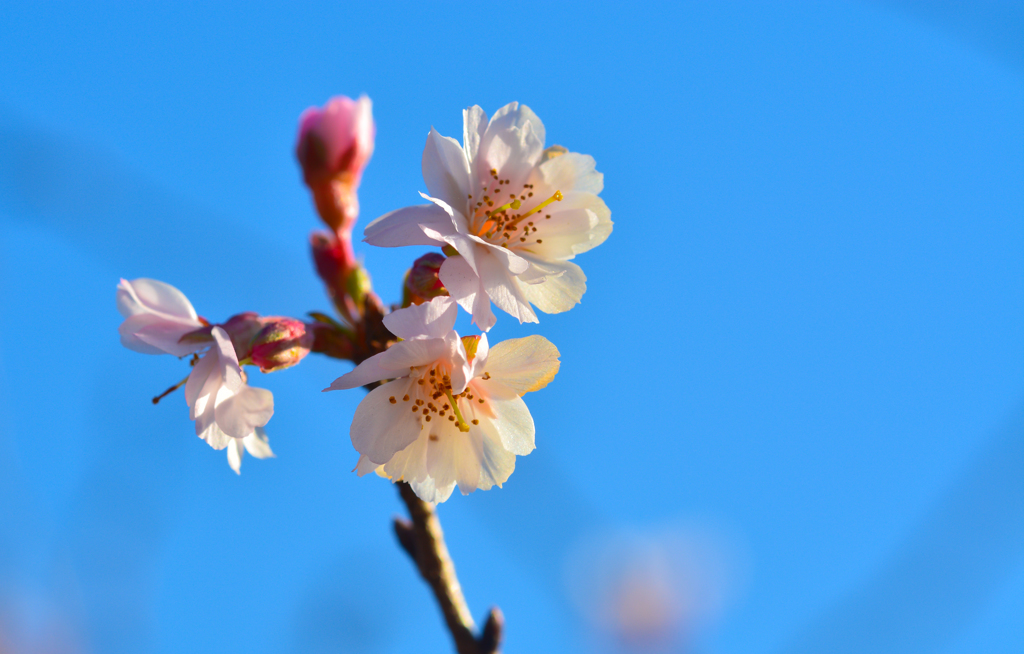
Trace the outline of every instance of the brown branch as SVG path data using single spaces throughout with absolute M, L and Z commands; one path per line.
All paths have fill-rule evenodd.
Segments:
M 497 607 L 492 607 L 480 637 L 475 636 L 476 627 L 464 597 L 443 537 L 443 533 L 434 506 L 421 500 L 407 483 L 398 482 L 400 494 L 408 509 L 412 521 L 396 518 L 394 524 L 395 532 L 401 546 L 415 562 L 422 577 L 432 589 L 440 607 L 459 654 L 499 654 L 505 620 Z

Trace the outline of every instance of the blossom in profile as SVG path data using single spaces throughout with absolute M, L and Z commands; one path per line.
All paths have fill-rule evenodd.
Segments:
M 335 380 L 327 390 L 349 389 L 390 379 L 370 392 L 358 406 L 350 430 L 353 446 L 361 454 L 356 470 L 361 476 L 373 470 L 394 481 L 407 481 L 422 500 L 443 503 L 457 484 L 463 494 L 504 484 L 514 470 L 516 455 L 526 455 L 534 449 L 534 421 L 521 395 L 545 387 L 559 371 L 558 350 L 543 337 L 533 336 L 501 342 L 489 349 L 486 335 L 460 338 L 453 329 L 458 309 L 450 297 L 440 297 L 393 313 L 384 318 L 387 328 L 403 340 L 361 363 L 353 371 Z
M 140 278 L 130 281 L 121 278 L 117 288 L 116 301 L 118 310 L 125 319 L 119 328 L 122 344 L 129 349 L 146 354 L 170 354 L 181 357 L 192 353 L 209 345 L 209 338 L 179 342 L 185 334 L 204 328 L 208 323 L 199 318 L 190 302 L 181 291 L 171 285 L 152 279 Z
M 185 394 L 197 435 L 216 449 L 227 449 L 229 466 L 238 473 L 245 450 L 259 459 L 273 456 L 263 427 L 273 414 L 273 397 L 269 390 L 249 387 L 239 363 L 233 336 L 240 347 L 250 349 L 249 342 L 262 323 L 255 313 L 238 314 L 221 326 L 212 326 L 198 316 L 188 299 L 175 287 L 156 280 L 141 278 L 130 281 L 121 279 L 116 292 L 117 309 L 126 318 L 119 329 L 122 343 L 130 349 L 147 354 L 170 354 L 181 357 L 208 348 L 195 364 L 185 383 Z M 288 356 L 301 358 L 301 354 L 268 350 L 267 363 L 289 364 Z M 274 339 L 268 338 L 259 345 L 273 345 Z M 285 319 L 269 319 L 280 322 Z
M 249 386 L 238 362 L 235 350 L 226 331 L 220 327 L 213 327 L 211 334 L 214 343 L 195 365 L 185 385 L 185 397 L 190 410 L 190 418 L 195 421 L 195 433 L 216 450 L 228 448 L 228 464 L 239 473 L 243 449 L 259 459 L 272 456 L 263 427 L 273 415 L 273 397 L 270 391 Z
M 429 204 L 406 207 L 380 217 L 365 228 L 365 241 L 377 246 L 436 245 L 461 256 L 450 256 L 440 269 L 439 278 L 457 303 L 473 314 L 474 323 L 486 332 L 496 321 L 490 306 L 492 302 L 521 322 L 538 322 L 533 306 L 547 313 L 565 312 L 579 302 L 586 289 L 586 276 L 571 259 L 601 244 L 612 231 L 611 213 L 599 195 L 603 187 L 603 175 L 595 170 L 594 158 L 555 146 L 545 149 L 545 129 L 539 118 L 526 106 L 513 102 L 498 110 L 490 120 L 478 105 L 465 110 L 463 144 L 431 129 L 423 155 L 422 166 Z

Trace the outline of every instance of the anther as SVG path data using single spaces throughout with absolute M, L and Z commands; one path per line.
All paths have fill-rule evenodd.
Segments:
M 396 404 L 397 402 L 396 398 L 394 396 L 390 396 L 392 397 L 389 397 L 389 402 L 392 404 Z

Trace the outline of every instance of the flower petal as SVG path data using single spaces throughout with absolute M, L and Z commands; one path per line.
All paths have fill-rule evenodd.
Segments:
M 481 139 L 487 127 L 487 118 L 486 114 L 480 106 L 473 106 L 463 111 L 464 123 L 463 148 L 471 171 L 475 171 L 475 162 L 477 158 Z
M 474 324 L 484 332 L 488 331 L 496 323 L 496 319 L 490 307 L 490 300 L 482 286 L 479 277 L 462 255 L 448 258 L 442 265 L 439 271 L 439 278 L 459 305 L 472 314 Z
M 449 348 L 444 339 L 436 338 L 422 338 L 403 341 L 396 343 L 387 349 L 381 356 L 381 364 L 383 368 L 395 371 L 394 376 L 408 376 L 409 368 L 429 364 L 444 358 Z
M 489 254 L 485 256 L 478 256 L 478 271 L 482 285 L 487 295 L 493 303 L 520 322 L 539 322 L 519 284 L 500 260 Z
M 182 336 L 197 329 L 196 324 L 166 319 L 155 314 L 141 313 L 126 318 L 118 329 L 122 345 L 134 351 L 150 354 L 160 354 L 165 353 L 180 357 L 193 353 L 208 346 L 211 342 L 201 340 L 184 343 L 179 342 Z
M 410 245 L 443 246 L 445 241 L 429 238 L 420 227 L 427 226 L 442 234 L 454 232 L 451 216 L 435 204 L 431 204 L 411 206 L 396 210 L 379 217 L 366 226 L 364 230 L 364 241 L 372 245 L 383 247 L 396 247 Z
M 468 193 L 472 193 L 469 182 L 469 164 L 465 153 L 457 141 L 449 137 L 443 137 L 435 129 L 431 128 L 422 157 L 422 170 L 424 181 L 431 196 L 441 199 L 451 206 L 462 206 L 466 201 Z
M 392 312 L 383 318 L 384 325 L 395 335 L 404 339 L 410 339 L 418 337 L 441 338 L 453 329 L 456 321 L 458 308 L 456 302 L 449 297 L 441 296 L 419 305 L 414 305 Z
M 421 500 L 435 504 L 444 502 L 450 497 L 455 485 L 454 481 L 443 487 L 437 487 L 434 480 L 428 477 L 422 481 L 416 482 L 409 482 L 411 487 Z
M 253 435 L 255 428 L 265 426 L 274 413 L 272 393 L 265 389 L 243 385 L 239 391 L 226 398 L 215 407 L 216 422 L 223 431 L 230 436 L 237 439 L 242 439 Z
M 543 262 L 527 255 L 528 260 L 549 275 L 545 280 L 539 283 L 521 285 L 520 290 L 525 297 L 541 311 L 551 314 L 565 312 L 579 303 L 586 290 L 586 276 L 578 265 L 570 261 Z
M 396 377 L 396 371 L 390 368 L 383 368 L 381 363 L 384 352 L 372 356 L 361 363 L 353 370 L 334 380 L 328 388 L 323 389 L 323 392 L 335 390 L 342 390 L 354 388 L 385 379 Z
M 391 404 L 389 397 L 401 398 L 408 393 L 412 382 L 408 379 L 399 379 L 383 385 L 371 391 L 357 407 L 350 430 L 350 434 L 354 448 L 377 464 L 384 464 L 391 460 L 394 455 L 415 442 L 420 433 L 420 425 L 416 415 L 403 403 Z
M 599 194 L 603 189 L 603 174 L 596 171 L 593 156 L 572 152 L 568 152 L 562 155 L 547 160 L 538 167 L 544 181 L 552 187 L 564 191 L 582 191 L 595 194 Z
M 269 439 L 265 430 L 261 427 L 256 427 L 253 434 L 243 439 L 243 444 L 247 452 L 256 458 L 261 459 L 276 457 L 269 446 Z
M 231 442 L 227 446 L 227 457 L 229 465 L 236 473 L 240 475 L 240 471 L 244 450 L 244 446 L 241 439 L 231 439 Z
M 505 340 L 490 348 L 482 372 L 488 373 L 492 379 L 521 395 L 544 388 L 556 375 L 560 366 L 558 349 L 549 341 L 541 335 L 532 335 L 522 338 Z
M 117 291 L 117 306 L 120 313 L 126 317 L 143 313 L 150 313 L 173 319 L 181 319 L 193 321 L 197 327 L 201 326 L 196 313 L 190 302 L 177 288 L 160 281 L 146 278 L 140 278 L 130 281 L 121 279 Z
M 535 426 L 531 415 L 525 403 L 516 391 L 499 383 L 495 380 L 479 380 L 474 380 L 474 384 L 489 396 L 487 401 L 495 416 L 492 423 L 499 436 L 502 446 L 511 453 L 518 455 L 527 455 L 534 449 Z M 487 419 L 481 419 L 482 423 Z

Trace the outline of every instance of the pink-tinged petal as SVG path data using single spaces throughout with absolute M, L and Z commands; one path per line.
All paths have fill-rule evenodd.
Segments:
M 429 478 L 419 482 L 410 482 L 410 485 L 416 494 L 421 500 L 434 504 L 443 503 L 448 499 L 454 490 L 455 482 L 453 481 L 447 485 L 442 487 L 438 487 L 433 479 Z
M 233 392 L 237 392 L 244 384 L 241 377 L 241 371 L 233 345 L 227 332 L 219 326 L 215 326 L 211 333 L 215 342 L 209 353 L 218 353 L 219 363 L 223 369 L 222 377 L 224 387 Z
M 227 457 L 229 465 L 236 473 L 240 475 L 240 470 L 244 453 L 244 446 L 241 439 L 231 439 L 231 442 L 226 446 L 227 453 Z
M 366 456 L 374 463 L 385 464 L 396 454 L 414 442 L 420 434 L 420 426 L 416 413 L 411 413 L 408 404 L 402 402 L 392 403 L 389 398 L 400 398 L 409 393 L 411 383 L 410 379 L 400 379 L 388 383 L 373 390 L 364 398 L 357 408 L 350 430 L 353 445 L 357 451 Z
M 593 156 L 570 152 L 548 160 L 538 167 L 544 181 L 554 189 L 561 189 L 564 193 L 570 191 L 579 191 L 598 194 L 603 190 L 603 174 L 596 171 Z
M 442 426 L 431 432 L 435 439 L 427 439 L 427 470 L 429 475 L 438 487 L 444 487 L 457 482 L 456 457 L 457 449 L 463 447 L 468 439 L 466 435 L 453 428 Z
M 381 362 L 382 367 L 396 371 L 395 376 L 409 374 L 409 368 L 430 364 L 444 357 L 448 348 L 443 339 L 413 339 L 396 343 L 382 353 Z
M 438 230 L 444 238 L 453 234 L 468 233 L 468 224 L 465 216 L 457 209 L 447 202 L 441 199 L 433 197 L 424 193 L 420 192 L 420 196 L 434 204 L 441 209 L 450 217 L 454 231 L 450 230 L 446 231 L 444 229 Z M 425 229 L 432 226 L 426 225 L 421 227 Z
M 414 305 L 392 312 L 383 318 L 384 324 L 392 334 L 404 339 L 410 339 L 419 337 L 434 338 L 441 338 L 453 329 L 457 318 L 457 305 L 450 297 L 440 296 L 419 305 Z
M 334 380 L 328 388 L 323 389 L 323 392 L 335 390 L 343 390 L 355 388 L 385 379 L 403 376 L 408 373 L 401 373 L 391 368 L 386 368 L 381 365 L 382 358 L 385 353 L 379 353 L 362 362 L 352 371 Z
M 215 407 L 216 422 L 224 433 L 236 439 L 243 439 L 253 434 L 255 428 L 265 426 L 274 413 L 272 393 L 265 389 L 245 385 L 237 392 L 226 398 Z
M 470 171 L 475 171 L 475 164 L 478 155 L 480 143 L 487 126 L 488 120 L 486 114 L 480 106 L 473 106 L 463 111 L 464 121 L 464 130 L 463 141 L 465 154 L 470 166 Z
M 179 342 L 184 335 L 197 329 L 196 325 L 171 321 L 152 314 L 136 314 L 126 319 L 119 328 L 122 344 L 132 350 L 145 353 L 165 353 L 180 357 L 193 353 L 210 345 L 211 341 L 203 341 Z
M 520 286 L 523 295 L 541 311 L 551 314 L 567 311 L 579 303 L 586 290 L 586 276 L 578 265 L 570 261 L 541 262 L 534 260 L 535 265 L 550 274 L 543 282 Z
M 362 477 L 369 473 L 376 471 L 378 465 L 369 460 L 365 455 L 360 455 L 356 466 L 353 470 L 358 476 Z
M 533 311 L 519 284 L 500 261 L 492 256 L 478 257 L 478 270 L 481 282 L 486 294 L 495 305 L 521 322 L 538 322 L 536 315 Z
M 468 161 L 462 147 L 453 138 L 441 136 L 435 129 L 431 128 L 422 157 L 422 171 L 425 183 L 430 195 L 443 201 L 452 206 L 459 206 L 465 203 L 470 190 Z
M 259 459 L 274 458 L 275 456 L 269 445 L 269 439 L 265 430 L 261 427 L 256 427 L 253 434 L 243 439 L 243 444 L 247 452 L 254 457 Z
M 445 242 L 457 250 L 460 256 L 475 274 L 477 268 L 476 260 L 478 256 L 485 255 L 487 250 L 479 244 L 477 238 L 460 233 L 454 233 L 441 236 Z M 431 236 L 440 236 L 439 234 L 424 228 L 425 232 Z
M 221 368 L 219 364 L 217 355 L 208 352 L 196 363 L 187 379 L 184 393 L 187 405 L 192 409 L 191 419 L 195 419 L 195 409 L 198 399 L 202 396 L 211 375 L 216 375 L 219 381 Z
M 469 379 L 472 379 L 481 376 L 485 370 L 487 362 L 489 358 L 489 346 L 486 334 L 481 334 L 477 343 L 475 355 L 470 364 L 468 375 Z
M 612 232 L 613 226 L 607 206 L 598 196 L 588 193 L 573 192 L 564 194 L 564 200 L 555 205 L 551 212 L 551 218 L 544 220 L 539 226 L 539 231 L 534 236 L 543 243 L 532 242 L 516 249 L 517 253 L 525 255 L 531 253 L 538 257 L 548 260 L 568 260 L 603 243 Z
M 559 350 L 549 341 L 540 335 L 532 335 L 527 337 L 502 341 L 489 350 L 486 363 L 481 370 L 480 377 L 485 371 L 495 381 L 521 395 L 544 388 L 555 376 L 559 369 Z
M 490 301 L 482 286 L 480 279 L 462 256 L 448 258 L 442 266 L 439 272 L 439 278 L 448 290 L 450 294 L 462 307 L 473 315 L 473 321 L 481 330 L 486 332 L 496 323 L 496 319 L 490 307 Z
M 372 245 L 383 247 L 397 247 L 410 245 L 443 246 L 445 241 L 427 237 L 421 226 L 426 226 L 441 234 L 454 232 L 451 216 L 434 203 L 425 205 L 418 205 L 402 208 L 384 215 L 371 222 L 364 230 L 364 241 Z
M 474 380 L 474 385 L 480 388 L 488 397 L 487 402 L 494 414 L 493 424 L 499 436 L 502 446 L 511 453 L 518 455 L 528 455 L 535 447 L 534 439 L 535 429 L 532 417 L 525 403 L 516 391 L 493 380 L 479 380 Z
M 170 319 L 191 321 L 198 327 L 202 326 L 193 307 L 181 291 L 170 285 L 153 279 L 141 278 L 130 281 L 121 279 L 117 291 L 117 306 L 120 313 L 126 317 L 143 313 L 150 313 Z

